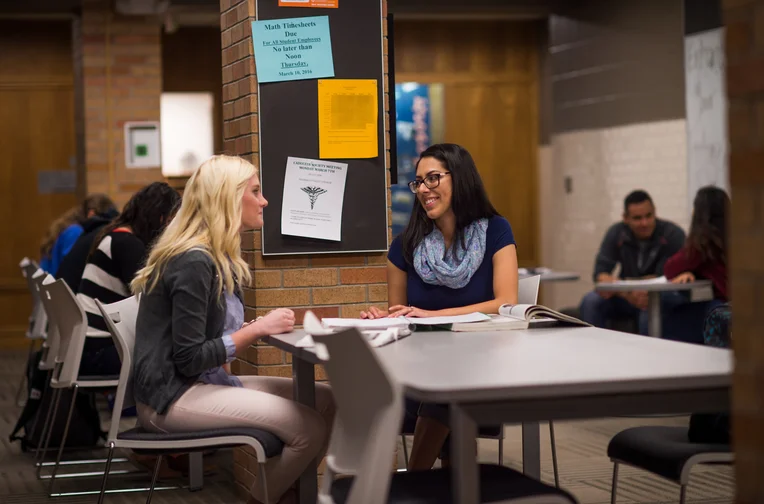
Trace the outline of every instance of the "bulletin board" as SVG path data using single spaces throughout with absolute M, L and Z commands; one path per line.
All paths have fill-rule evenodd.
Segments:
M 264 213 L 264 224 L 262 232 L 262 255 L 314 254 L 387 251 L 388 245 L 388 219 L 384 83 L 383 37 L 381 0 L 339 0 L 337 8 L 309 8 L 279 7 L 279 0 L 257 0 L 257 20 L 266 20 L 319 16 L 329 16 L 335 79 L 376 79 L 378 95 L 378 157 L 365 159 L 326 159 L 348 164 L 342 213 L 341 241 L 333 241 L 283 235 L 281 231 L 282 198 L 288 157 L 319 159 L 318 84 L 317 79 L 262 83 L 258 83 L 259 132 L 261 184 L 269 204 Z

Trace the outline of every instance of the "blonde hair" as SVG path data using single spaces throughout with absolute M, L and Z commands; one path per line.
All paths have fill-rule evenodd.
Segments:
M 213 259 L 218 277 L 218 295 L 222 295 L 223 289 L 229 294 L 233 293 L 236 282 L 251 283 L 251 275 L 248 265 L 241 257 L 241 241 L 239 233 L 242 213 L 241 201 L 250 179 L 258 173 L 254 165 L 238 156 L 216 155 L 205 161 L 190 178 L 185 187 L 180 208 L 152 249 L 145 266 L 137 274 L 131 284 L 134 293 L 150 292 L 156 285 L 163 270 L 171 259 L 192 249 L 200 249 Z

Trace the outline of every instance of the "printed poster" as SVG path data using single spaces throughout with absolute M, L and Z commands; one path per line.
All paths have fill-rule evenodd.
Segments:
M 334 69 L 328 16 L 309 17 L 256 21 L 252 22 L 253 43 L 258 82 L 261 83 L 334 77 Z
M 378 96 L 377 79 L 331 79 L 318 81 L 319 158 L 324 159 L 375 158 L 379 155 L 378 136 Z
M 288 157 L 285 176 L 282 207 L 281 234 L 335 241 L 341 241 L 342 212 L 348 164 L 293 157 Z

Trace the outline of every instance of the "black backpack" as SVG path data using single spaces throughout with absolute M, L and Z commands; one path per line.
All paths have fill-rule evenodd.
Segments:
M 44 447 L 42 432 L 48 413 L 53 406 L 54 390 L 47 386 L 49 381 L 49 372 L 40 370 L 38 366 L 43 352 L 37 351 L 31 355 L 27 365 L 27 377 L 28 391 L 26 404 L 12 432 L 9 437 L 10 441 L 20 440 L 22 451 Z M 100 421 L 93 394 L 78 393 L 65 446 L 69 448 L 85 448 L 97 446 L 106 436 L 100 426 Z M 60 446 L 73 393 L 73 389 L 66 389 L 61 392 L 58 411 L 53 422 L 53 429 L 49 446 L 49 450 Z M 18 435 L 23 427 L 24 435 Z

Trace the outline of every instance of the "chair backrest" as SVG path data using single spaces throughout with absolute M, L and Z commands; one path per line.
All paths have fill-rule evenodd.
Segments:
M 44 359 L 39 364 L 40 369 L 53 369 L 57 359 L 60 346 L 60 339 L 58 327 L 56 323 L 55 316 L 48 316 L 47 314 L 52 312 L 52 305 L 53 301 L 48 296 L 43 294 L 42 289 L 43 285 L 50 285 L 56 281 L 52 275 L 48 274 L 38 276 L 34 278 L 34 286 L 35 290 L 39 295 L 41 302 L 48 324 L 46 340 L 47 352 Z
M 528 304 L 535 305 L 538 301 L 538 295 L 541 275 L 534 275 L 536 276 L 521 278 L 518 282 L 518 304 Z
M 342 332 L 313 336 L 319 356 L 326 361 L 324 365 L 332 388 L 337 408 L 319 500 L 323 504 L 332 504 L 331 485 L 336 474 L 351 474 L 356 476 L 346 504 L 381 504 L 387 502 L 395 448 L 403 413 L 403 397 L 402 386 L 391 377 L 377 358 L 373 349 L 357 329 L 353 328 Z
M 22 273 L 25 278 L 32 297 L 32 310 L 29 319 L 29 327 L 27 336 L 34 339 L 41 339 L 46 337 L 47 327 L 47 315 L 44 310 L 42 304 L 39 290 L 36 287 L 35 280 L 46 277 L 47 273 L 36 265 L 32 260 L 26 266 L 22 267 Z
M 87 319 L 84 311 L 69 287 L 63 279 L 59 279 L 50 284 L 42 286 L 42 293 L 50 301 L 51 317 L 55 319 L 55 323 L 58 329 L 60 341 L 56 361 L 63 364 L 57 377 L 58 382 L 65 386 L 69 386 L 77 379 L 87 332 Z
M 115 397 L 111 423 L 109 429 L 108 440 L 115 439 L 119 431 L 119 424 L 123 409 L 135 405 L 133 390 L 132 362 L 135 339 L 135 328 L 139 305 L 137 296 L 133 296 L 108 305 L 103 305 L 97 298 L 95 302 L 105 321 L 121 359 L 121 366 L 118 385 Z

